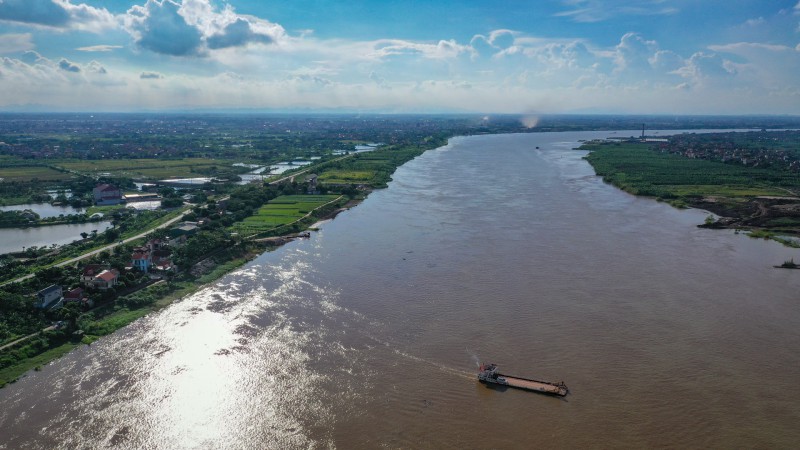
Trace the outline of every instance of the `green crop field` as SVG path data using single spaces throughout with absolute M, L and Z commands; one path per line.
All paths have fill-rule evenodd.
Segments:
M 582 149 L 594 150 L 586 158 L 593 166 L 597 174 L 603 176 L 605 180 L 630 193 L 667 199 L 685 197 L 715 196 L 734 197 L 749 197 L 765 195 L 787 195 L 787 191 L 781 188 L 800 188 L 800 175 L 780 170 L 756 168 L 660 153 L 651 149 L 648 144 L 632 143 L 587 144 Z
M 329 170 L 319 176 L 319 182 L 324 183 L 337 184 L 366 183 L 371 181 L 375 175 L 375 171 L 367 171 Z
M 395 169 L 399 166 L 419 155 L 424 151 L 418 147 L 400 147 L 390 146 L 370 152 L 360 153 L 346 159 L 329 163 L 324 163 L 316 168 L 320 183 L 337 184 L 365 184 L 377 188 L 385 187 Z
M 0 169 L 0 180 L 4 182 L 15 181 L 27 182 L 36 179 L 40 181 L 54 181 L 67 180 L 73 177 L 71 174 L 58 171 L 48 167 L 40 166 L 14 166 Z
M 338 198 L 338 195 L 287 195 L 275 198 L 259 209 L 257 213 L 241 222 L 234 224 L 230 229 L 243 235 L 251 235 L 270 230 L 276 227 L 292 223 L 302 218 L 317 208 Z
M 704 197 L 709 196 L 742 197 L 772 196 L 786 196 L 787 192 L 780 189 L 765 187 L 726 185 L 722 186 L 718 185 L 663 185 L 662 187 L 668 191 L 679 197 L 686 196 Z
M 57 165 L 66 169 L 88 174 L 107 173 L 117 176 L 157 179 L 171 177 L 188 177 L 197 176 L 199 170 L 208 169 L 214 167 L 230 167 L 234 161 L 205 158 L 185 158 L 172 160 L 144 159 L 114 160 L 68 161 L 59 162 Z

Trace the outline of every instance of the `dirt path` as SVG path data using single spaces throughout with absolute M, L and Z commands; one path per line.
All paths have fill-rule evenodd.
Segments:
M 38 335 L 42 332 L 49 331 L 55 329 L 55 326 L 50 326 L 45 328 L 40 331 L 23 337 L 11 342 L 4 345 L 0 346 L 0 351 L 1 351 L 14 346 L 19 343 L 23 342 L 34 337 Z

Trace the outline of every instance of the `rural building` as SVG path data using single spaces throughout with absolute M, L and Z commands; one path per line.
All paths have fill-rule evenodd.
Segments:
M 139 202 L 151 201 L 155 201 L 162 200 L 158 193 L 143 193 L 141 194 L 128 194 L 124 195 L 124 200 L 125 198 L 126 203 Z
M 81 287 L 77 287 L 73 289 L 64 293 L 63 296 L 65 303 L 70 302 L 77 302 L 81 301 L 84 297 L 84 291 Z
M 157 250 L 152 252 L 151 261 L 152 266 L 151 267 L 155 270 L 164 272 L 173 271 L 177 271 L 177 267 L 173 263 L 171 257 L 171 252 L 168 250 Z
M 96 276 L 103 271 L 107 269 L 105 266 L 97 264 L 89 264 L 83 268 L 80 280 L 83 285 L 89 285 Z
M 53 306 L 59 306 L 62 300 L 62 295 L 63 291 L 61 286 L 57 285 L 53 285 L 41 290 L 36 293 L 36 301 L 35 306 L 39 308 L 47 308 Z
M 188 236 L 192 235 L 196 233 L 198 229 L 197 222 L 182 222 L 179 226 L 172 228 L 169 232 L 171 237 Z
M 94 306 L 94 302 L 89 297 L 86 291 L 84 291 L 81 287 L 77 287 L 65 293 L 63 303 L 73 302 L 78 303 L 85 308 L 89 308 Z
M 166 244 L 171 247 L 179 247 L 185 244 L 187 240 L 187 236 L 185 235 L 181 235 L 171 238 L 170 237 L 166 243 Z
M 106 290 L 116 285 L 118 281 L 119 273 L 116 269 L 111 269 L 109 270 L 104 270 L 94 277 L 91 283 L 92 287 L 101 290 Z
M 93 196 L 96 205 L 115 205 L 123 202 L 122 192 L 115 186 L 108 184 L 101 184 L 93 189 Z
M 167 243 L 160 239 L 151 239 L 146 244 L 148 248 L 152 251 L 156 250 L 160 250 L 166 247 Z
M 311 195 L 316 194 L 320 193 L 319 192 L 317 188 L 318 180 L 318 175 L 314 174 L 309 174 L 306 178 L 306 180 L 308 184 L 307 193 Z

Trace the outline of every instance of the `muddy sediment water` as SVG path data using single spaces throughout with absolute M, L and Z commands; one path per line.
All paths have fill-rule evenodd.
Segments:
M 146 448 L 535 448 L 640 447 L 790 448 L 800 441 L 800 341 L 799 272 L 771 268 L 791 258 L 800 259 L 800 251 L 727 231 L 696 228 L 708 214 L 634 197 L 601 182 L 575 148 L 578 140 L 608 136 L 602 132 L 456 137 L 447 147 L 426 153 L 397 170 L 390 188 L 372 193 L 362 204 L 321 225 L 319 232 L 261 256 L 209 287 L 47 366 L 0 391 L 0 448 L 107 447 Z M 497 391 L 475 382 L 476 362 L 498 362 L 503 373 L 567 383 L 571 392 L 565 400 L 517 390 Z

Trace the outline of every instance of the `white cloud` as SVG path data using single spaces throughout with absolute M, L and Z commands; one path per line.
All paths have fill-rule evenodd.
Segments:
M 154 52 L 176 56 L 196 55 L 202 53 L 202 35 L 198 29 L 187 22 L 184 16 L 180 14 L 181 5 L 170 0 L 148 0 L 144 6 L 135 6 L 130 9 L 125 19 L 125 23 L 128 30 L 134 38 L 135 43 L 141 47 Z
M 685 60 L 675 52 L 668 50 L 658 50 L 652 57 L 648 59 L 649 63 L 656 71 L 664 73 L 664 72 L 668 73 L 677 70 L 686 64 Z
M 72 4 L 70 0 L 1 0 L 0 5 L 0 21 L 20 23 L 40 27 L 47 27 L 59 29 L 74 29 L 98 33 L 104 30 L 116 27 L 117 23 L 113 15 L 104 8 L 97 8 L 84 4 Z
M 556 17 L 566 17 L 581 23 L 593 23 L 608 20 L 623 15 L 643 16 L 662 15 L 672 15 L 679 12 L 678 7 L 666 6 L 667 0 L 640 0 L 634 3 L 627 0 L 561 0 L 567 9 L 555 14 Z
M 48 61 L 42 55 L 35 51 L 27 51 L 23 53 L 23 54 L 19 59 L 27 64 L 34 64 L 41 61 Z
M 720 52 L 728 52 L 738 54 L 749 54 L 751 55 L 755 52 L 763 51 L 778 52 L 782 52 L 790 49 L 790 47 L 783 45 L 769 44 L 746 42 L 737 42 L 739 43 L 734 43 L 722 45 L 713 45 L 709 46 L 709 49 Z
M 99 44 L 101 45 L 88 46 L 76 48 L 76 50 L 86 52 L 110 52 L 117 49 L 124 48 L 119 45 L 113 45 Z
M 331 78 L 313 68 L 307 72 L 268 80 L 245 76 L 227 71 L 213 76 L 177 74 L 163 79 L 157 71 L 147 77 L 145 72 L 126 72 L 120 69 L 99 73 L 94 64 L 82 65 L 66 60 L 64 64 L 78 65 L 81 72 L 68 72 L 59 67 L 62 63 L 41 58 L 32 65 L 16 59 L 2 58 L 0 63 L 6 95 L 0 98 L 0 106 L 32 104 L 55 104 L 77 110 L 100 110 L 178 108 L 326 108 L 375 109 L 387 111 L 463 111 L 506 112 L 591 110 L 600 107 L 606 110 L 651 113 L 693 110 L 698 113 L 715 113 L 735 111 L 780 113 L 796 111 L 799 91 L 786 88 L 778 95 L 765 95 L 760 91 L 743 86 L 722 86 L 697 84 L 688 78 L 683 86 L 678 83 L 656 89 L 651 86 L 605 83 L 600 76 L 592 79 L 599 80 L 559 86 L 541 85 L 499 84 L 490 79 L 486 81 L 456 77 L 422 78 L 418 81 L 387 81 L 376 71 L 371 78 L 368 71 L 361 80 L 348 82 Z M 699 54 L 690 62 L 701 69 L 706 62 Z
M 736 74 L 736 68 L 718 54 L 711 54 L 703 52 L 697 52 L 690 57 L 685 66 L 675 71 L 675 73 L 689 80 L 691 85 L 704 85 L 731 86 L 725 81 L 729 81 L 732 76 Z
M 744 25 L 750 27 L 755 27 L 760 26 L 766 24 L 766 19 L 763 17 L 759 17 L 754 19 L 749 19 L 745 21 Z
M 32 41 L 32 34 L 28 33 L 22 33 L 20 34 L 8 34 L 0 35 L 0 54 L 6 54 L 22 52 L 31 50 L 35 47 Z
M 144 80 L 151 79 L 163 79 L 165 78 L 162 74 L 158 72 L 149 71 L 145 71 L 140 73 L 139 78 Z
M 98 33 L 110 29 L 117 28 L 119 25 L 115 17 L 109 11 L 104 8 L 97 8 L 84 4 L 73 4 L 68 0 L 53 0 L 54 3 L 58 4 L 66 10 L 70 17 L 70 24 L 71 28 Z
M 107 70 L 98 62 L 93 60 L 88 64 L 87 64 L 86 68 L 89 72 L 98 74 L 102 75 L 107 74 Z
M 800 90 L 800 80 L 797 76 L 800 71 L 800 48 L 783 45 L 768 44 L 749 42 L 739 42 L 723 45 L 709 46 L 711 50 L 724 54 L 736 55 L 736 63 L 729 62 L 729 67 L 733 68 L 741 79 L 749 85 L 758 87 L 762 92 L 776 92 L 788 89 Z
M 645 39 L 639 34 L 629 32 L 622 36 L 620 42 L 615 49 L 615 62 L 617 66 L 617 70 L 624 71 L 646 72 L 651 69 L 650 60 L 658 50 L 658 44 L 654 41 Z
M 158 53 L 176 56 L 207 55 L 210 50 L 240 47 L 256 44 L 272 44 L 280 42 L 286 38 L 285 30 L 279 25 L 256 17 L 236 14 L 231 6 L 227 5 L 221 10 L 216 9 L 208 0 L 185 0 L 181 3 L 173 0 L 148 0 L 143 6 L 135 6 L 128 10 L 122 20 L 137 45 L 145 49 Z
M 371 43 L 372 49 L 367 55 L 368 57 L 383 58 L 401 55 L 418 55 L 424 58 L 431 59 L 444 59 L 453 58 L 465 53 L 471 53 L 472 49 L 468 46 L 459 44 L 454 40 L 441 40 L 436 44 L 423 43 L 403 40 L 391 39 L 382 39 Z
M 122 47 L 103 43 L 77 48 L 82 52 L 96 52 L 98 60 L 85 63 L 85 54 L 68 53 L 47 59 L 34 51 L 31 34 L 0 35 L 0 52 L 24 54 L 17 59 L 4 58 L 1 65 L 4 92 L 0 106 L 25 103 L 80 106 L 85 109 L 244 107 L 249 108 L 345 107 L 358 109 L 523 112 L 547 108 L 563 110 L 600 108 L 662 113 L 676 107 L 685 112 L 697 104 L 697 112 L 730 112 L 720 106 L 747 112 L 798 112 L 800 46 L 776 45 L 783 40 L 757 39 L 768 44 L 742 42 L 715 46 L 686 56 L 662 47 L 645 35 L 624 32 L 617 43 L 605 47 L 581 38 L 550 39 L 503 28 L 476 35 L 467 43 L 448 38 L 425 41 L 402 39 L 349 40 L 316 38 L 311 32 L 290 36 L 281 25 L 237 12 L 225 3 L 206 0 L 143 0 L 115 19 L 120 30 L 128 33 L 141 52 L 102 54 Z M 598 1 L 572 0 L 569 11 L 598 12 L 592 9 L 605 4 L 613 14 L 645 14 L 621 0 Z M 66 22 L 45 27 L 76 30 L 76 18 L 90 24 L 93 8 L 59 0 L 54 4 L 67 14 Z M 636 3 L 666 13 L 671 1 L 650 1 Z M 720 91 L 736 92 L 733 99 Z M 796 22 L 791 12 L 786 12 L 789 21 Z M 177 58 L 162 58 L 146 51 Z M 168 78 L 156 70 L 168 70 Z M 167 60 L 168 69 L 159 65 Z
M 81 72 L 81 67 L 78 65 L 63 58 L 58 62 L 58 67 L 62 70 L 69 72 L 77 73 Z

